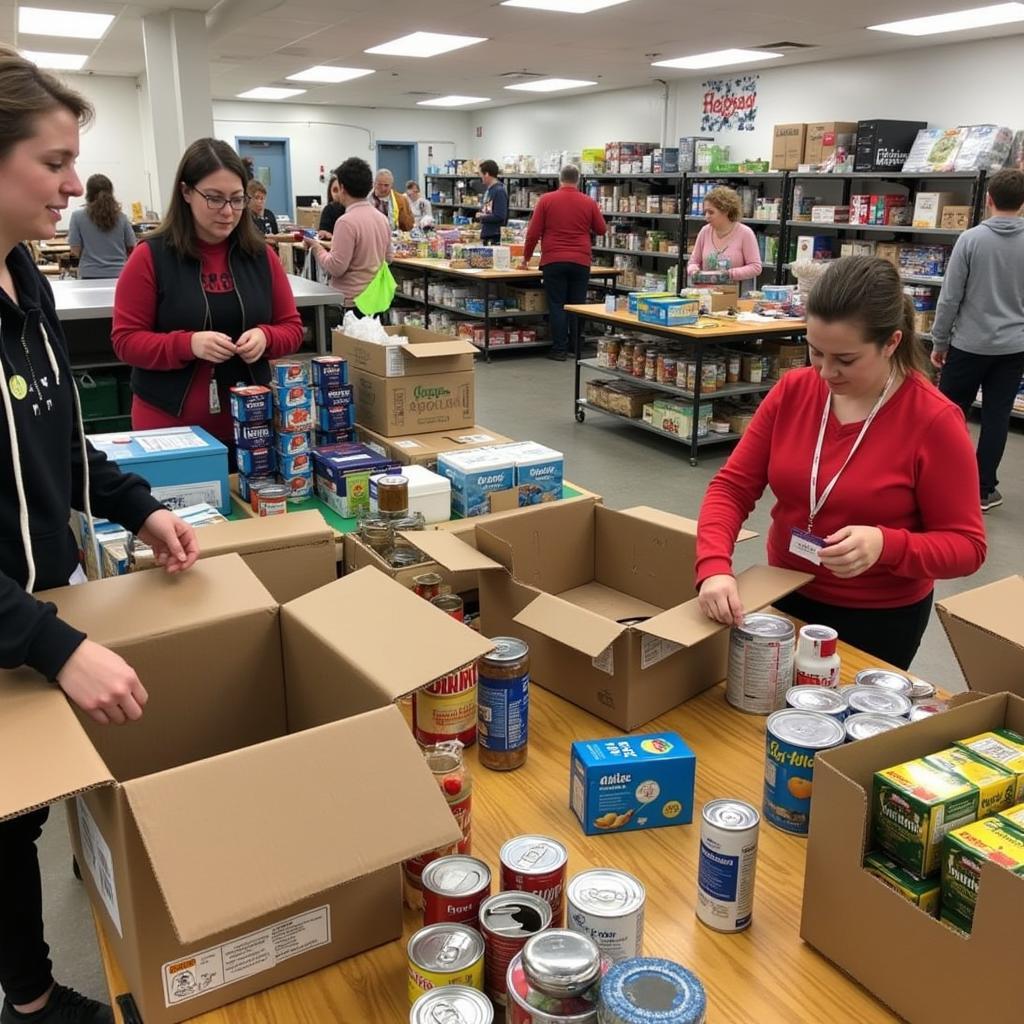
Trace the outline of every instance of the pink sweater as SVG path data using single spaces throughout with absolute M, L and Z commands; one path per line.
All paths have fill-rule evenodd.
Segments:
M 390 226 L 386 217 L 364 199 L 347 206 L 344 214 L 336 222 L 330 249 L 315 247 L 313 251 L 322 269 L 331 275 L 331 286 L 342 293 L 345 305 L 351 305 L 356 297 L 364 290 L 385 261 L 390 262 L 393 257 Z
M 737 223 L 727 241 L 726 246 L 719 248 L 721 241 L 713 238 L 713 228 L 707 223 L 699 232 L 688 266 L 688 272 L 692 274 L 697 271 L 709 269 L 706 265 L 708 255 L 713 251 L 729 258 L 730 264 L 729 276 L 732 281 L 744 281 L 756 278 L 763 268 L 756 235 L 750 227 L 741 223 Z

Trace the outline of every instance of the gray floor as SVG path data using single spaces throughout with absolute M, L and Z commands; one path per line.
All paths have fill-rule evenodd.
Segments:
M 603 495 L 607 505 L 617 508 L 646 504 L 696 518 L 706 485 L 724 461 L 729 446 L 717 448 L 696 468 L 690 468 L 681 446 L 592 413 L 582 426 L 574 421 L 571 400 L 573 366 L 522 353 L 499 356 L 491 364 L 479 363 L 477 381 L 477 420 L 509 436 L 540 441 L 565 452 L 568 478 Z M 63 808 L 55 808 L 41 845 L 49 939 L 59 979 L 98 999 L 106 995 L 85 894 L 72 875 Z M 972 578 L 938 583 L 940 597 L 1020 571 L 1019 545 L 1024 528 L 1024 434 L 1017 427 L 1011 432 L 999 486 L 1007 502 L 986 517 L 989 542 L 988 563 Z M 912 670 L 921 677 L 954 691 L 964 688 L 963 680 L 938 621 L 933 619 Z M 763 539 L 742 544 L 737 559 L 739 568 L 763 560 Z M 768 529 L 769 498 L 760 502 L 747 526 L 765 535 Z

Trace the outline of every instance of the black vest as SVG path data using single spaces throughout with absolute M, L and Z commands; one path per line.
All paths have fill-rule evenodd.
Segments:
M 142 242 L 150 247 L 157 287 L 156 317 L 153 329 L 158 332 L 225 330 L 211 313 L 211 305 L 202 287 L 201 264 L 197 259 L 181 256 L 167 245 L 165 237 L 158 236 Z M 232 242 L 228 256 L 228 264 L 234 285 L 234 296 L 240 307 L 243 330 L 272 322 L 272 284 L 270 268 L 264 251 L 252 257 Z M 177 370 L 147 370 L 136 367 L 131 370 L 131 390 L 149 404 L 173 416 L 180 416 L 188 390 L 201 361 L 195 360 L 189 365 Z M 266 358 L 251 365 L 236 357 L 216 367 L 217 382 L 232 384 L 239 381 L 267 385 L 272 377 Z

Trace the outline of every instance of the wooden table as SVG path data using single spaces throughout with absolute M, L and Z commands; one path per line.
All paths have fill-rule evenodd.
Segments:
M 768 336 L 800 338 L 806 329 L 805 321 L 792 319 L 755 323 L 727 319 L 721 316 L 702 316 L 696 325 L 670 327 L 640 322 L 636 314 L 620 311 L 608 312 L 602 304 L 566 305 L 566 311 L 574 314 L 573 333 L 576 365 L 573 392 L 574 415 L 578 423 L 584 422 L 587 409 L 617 418 L 633 426 L 688 445 L 690 449 L 690 466 L 697 466 L 699 448 L 709 445 L 738 440 L 740 435 L 735 433 L 698 435 L 698 412 L 702 397 L 702 368 L 706 344 L 747 342 Z M 601 366 L 595 360 L 582 358 L 582 333 L 580 325 L 584 319 L 672 340 L 692 343 L 695 347 L 695 386 L 693 391 L 636 377 L 626 372 Z M 582 368 L 595 369 L 606 375 L 622 377 L 692 404 L 694 410 L 692 431 L 689 437 L 671 434 L 640 419 L 633 419 L 588 403 L 580 394 Z M 745 383 L 732 384 L 703 395 L 705 399 L 767 392 L 775 382 Z
M 500 320 L 547 315 L 530 311 L 517 311 L 492 315 L 490 311 L 491 286 L 496 283 L 523 283 L 540 281 L 543 275 L 540 269 L 525 270 L 452 269 L 448 260 L 412 257 L 393 259 L 392 268 L 403 268 L 423 272 L 423 308 L 427 326 L 432 310 L 466 314 L 465 310 L 428 301 L 430 274 L 483 284 L 484 311 L 482 315 L 484 323 L 484 358 L 489 361 L 491 352 L 490 337 L 491 323 L 494 318 Z M 602 279 L 606 285 L 622 272 L 620 269 L 593 265 L 590 272 L 591 279 Z M 550 342 L 538 342 L 504 347 L 496 346 L 495 351 L 521 351 L 528 348 L 550 348 Z
M 569 876 L 591 867 L 609 866 L 633 872 L 647 888 L 645 954 L 670 958 L 697 972 L 708 990 L 708 1024 L 871 1024 L 899 1019 L 799 938 L 806 841 L 762 824 L 752 927 L 740 934 L 720 934 L 703 927 L 694 916 L 700 809 L 710 798 L 738 797 L 761 808 L 765 718 L 742 714 L 726 704 L 721 684 L 652 722 L 641 731 L 675 730 L 697 754 L 696 814 L 693 825 L 587 838 L 568 808 L 568 753 L 571 740 L 615 736 L 615 728 L 540 688 L 531 690 L 530 757 L 523 769 L 505 774 L 478 768 L 475 747 L 468 754 L 475 780 L 473 852 L 497 871 L 499 846 L 511 836 L 532 831 L 557 838 L 569 848 Z M 395 1024 L 408 1020 L 405 943 L 419 925 L 417 915 L 407 909 L 403 939 L 195 1018 L 203 1024 Z M 102 958 L 112 998 L 127 991 L 123 977 L 99 929 Z M 850 682 L 857 671 L 878 663 L 842 643 L 843 682 Z

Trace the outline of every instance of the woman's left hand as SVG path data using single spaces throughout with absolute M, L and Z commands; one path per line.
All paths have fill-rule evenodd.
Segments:
M 200 551 L 197 537 L 193 527 L 167 509 L 161 509 L 151 514 L 145 521 L 138 534 L 139 538 L 153 549 L 157 564 L 163 567 L 170 574 L 182 572 L 190 568 L 198 559 Z
M 882 554 L 884 542 L 882 531 L 876 527 L 858 525 L 845 527 L 825 538 L 826 544 L 819 552 L 820 563 L 836 576 L 842 578 L 852 578 L 862 574 L 871 568 L 878 560 Z
M 261 328 L 253 328 L 243 333 L 239 338 L 236 344 L 237 355 L 241 357 L 245 363 L 250 364 L 254 363 L 262 357 L 267 347 L 267 339 Z

